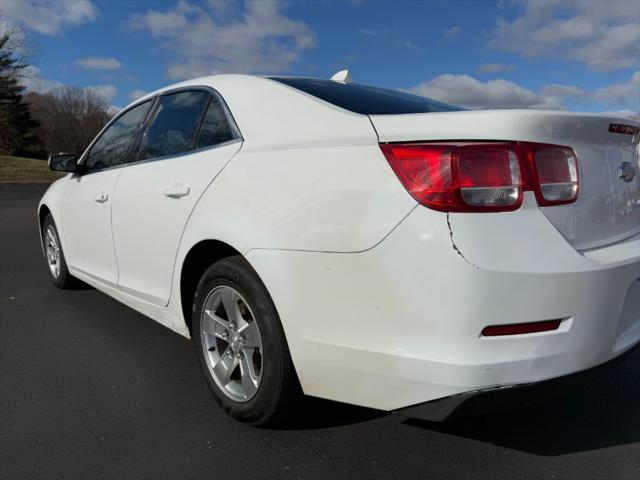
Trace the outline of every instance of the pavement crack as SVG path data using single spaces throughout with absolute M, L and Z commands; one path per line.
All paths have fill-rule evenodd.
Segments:
M 450 235 L 450 239 L 454 250 L 459 255 L 463 260 L 477 269 L 479 269 L 479 267 L 467 259 L 463 253 L 461 251 L 456 244 L 454 240 L 453 231 L 451 226 L 450 217 L 450 212 L 447 212 L 446 216 L 446 220 Z

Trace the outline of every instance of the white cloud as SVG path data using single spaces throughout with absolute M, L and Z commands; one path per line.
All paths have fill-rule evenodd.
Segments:
M 640 71 L 636 71 L 627 81 L 594 90 L 588 90 L 576 86 L 555 84 L 547 85 L 537 92 L 512 82 L 502 79 L 495 79 L 483 82 L 467 75 L 457 75 L 445 74 L 408 89 L 407 91 L 442 101 L 475 109 L 504 108 L 565 109 L 568 103 L 592 109 L 606 109 L 612 111 L 616 109 L 621 112 L 631 112 L 640 113 Z
M 635 0 L 610 0 L 604 1 L 582 0 L 520 0 L 511 2 L 517 7 L 524 5 L 524 11 L 511 22 L 500 18 L 489 45 L 495 49 L 516 53 L 527 58 L 540 57 L 582 62 L 590 69 L 604 71 L 628 68 L 640 63 L 640 4 Z
M 91 86 L 85 88 L 93 91 L 104 99 L 109 103 L 113 101 L 117 95 L 117 89 L 114 85 L 108 84 L 103 85 Z
M 634 73 L 628 81 L 620 84 L 616 84 L 601 88 L 595 91 L 594 95 L 598 100 L 609 103 L 622 106 L 629 105 L 635 113 L 640 113 L 640 70 Z
M 30 65 L 22 72 L 23 76 L 20 83 L 25 87 L 27 91 L 31 91 L 39 93 L 45 93 L 64 85 L 59 82 L 44 78 L 41 75 L 41 70 L 34 66 Z
M 239 6 L 239 2 L 236 0 L 206 0 L 206 4 L 210 7 L 212 14 L 221 18 L 225 17 L 232 14 L 237 7 Z
M 6 17 L 23 25 L 28 28 L 40 33 L 48 35 L 56 34 L 66 25 L 75 26 L 90 22 L 96 19 L 98 11 L 94 4 L 89 0 L 0 0 L 0 10 Z
M 20 83 L 25 87 L 27 91 L 43 94 L 50 92 L 66 85 L 60 82 L 42 77 L 40 69 L 33 66 L 28 66 Z M 86 87 L 82 87 L 91 90 L 105 99 L 110 104 L 117 95 L 117 89 L 114 85 L 108 84 L 100 85 Z
M 461 75 L 443 74 L 428 81 L 408 89 L 409 92 L 433 98 L 440 101 L 477 109 L 522 108 L 543 108 L 558 109 L 561 105 L 554 98 L 538 95 L 526 88 L 512 82 L 502 79 L 496 79 L 482 82 L 468 75 Z
M 446 29 L 444 33 L 446 37 L 452 38 L 456 36 L 462 32 L 462 28 L 456 25 Z
M 110 105 L 108 108 L 108 114 L 112 116 L 112 117 L 119 113 L 123 108 L 123 107 L 115 105 Z
M 90 56 L 81 58 L 76 61 L 77 66 L 85 69 L 106 70 L 116 70 L 122 68 L 122 63 L 115 58 L 109 57 L 102 57 Z
M 514 69 L 514 65 L 499 63 L 484 63 L 477 69 L 481 73 L 492 73 L 509 72 Z
M 581 88 L 576 86 L 571 86 L 559 84 L 551 84 L 543 87 L 543 93 L 547 95 L 560 96 L 584 97 L 588 93 Z
M 129 96 L 132 102 L 142 97 L 148 93 L 144 90 L 140 89 L 135 89 L 129 93 Z
M 275 0 L 247 0 L 240 12 L 237 5 L 226 2 L 209 2 L 214 6 L 200 7 L 181 0 L 171 9 L 164 11 L 149 10 L 142 14 L 135 14 L 129 24 L 135 29 L 149 33 L 154 39 L 162 41 L 165 47 L 175 51 L 179 59 L 168 66 L 167 73 L 170 78 L 177 79 L 223 72 L 252 73 L 276 73 L 286 71 L 299 59 L 302 52 L 316 45 L 315 33 L 306 23 L 290 19 L 283 12 L 283 4 Z

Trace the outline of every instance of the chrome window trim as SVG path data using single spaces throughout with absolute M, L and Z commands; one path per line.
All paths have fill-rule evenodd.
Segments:
M 233 115 L 224 99 L 219 92 L 210 86 L 202 85 L 192 85 L 162 91 L 151 97 L 142 99 L 123 110 L 111 119 L 93 140 L 79 159 L 78 164 L 84 163 L 94 145 L 107 129 L 122 116 L 131 110 L 147 102 L 151 101 L 150 107 L 140 125 L 133 148 L 138 150 L 135 155 L 136 160 L 131 161 L 98 170 L 85 172 L 81 175 L 90 175 L 136 165 L 157 161 L 177 158 L 203 151 L 243 142 L 243 137 Z M 138 159 L 140 154 L 142 134 L 145 133 L 155 115 L 161 97 L 186 91 L 205 91 L 211 95 L 199 123 L 194 140 L 194 145 L 199 135 L 206 112 L 213 99 L 217 100 L 221 106 L 235 138 L 228 141 L 206 147 L 196 148 L 177 154 L 151 158 L 142 160 Z
M 215 149 L 220 148 L 237 143 L 242 143 L 244 139 L 238 138 L 210 146 L 200 148 L 177 154 L 151 158 L 117 165 L 92 172 L 87 172 L 82 175 L 91 175 L 107 171 L 123 168 L 136 166 L 158 161 L 170 160 L 187 156 L 196 153 L 204 152 Z

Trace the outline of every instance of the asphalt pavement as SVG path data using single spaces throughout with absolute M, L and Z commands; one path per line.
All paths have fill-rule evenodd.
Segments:
M 309 400 L 304 415 L 294 428 L 275 430 L 251 428 L 226 417 L 213 400 L 200 373 L 191 342 L 93 289 L 58 290 L 50 283 L 38 239 L 36 205 L 46 186 L 0 184 L 0 478 L 146 479 L 229 478 L 254 479 L 391 479 L 454 478 L 640 479 L 640 351 L 639 347 L 608 369 L 600 369 L 582 377 L 582 381 L 553 399 L 479 415 L 461 417 L 442 425 L 332 402 Z

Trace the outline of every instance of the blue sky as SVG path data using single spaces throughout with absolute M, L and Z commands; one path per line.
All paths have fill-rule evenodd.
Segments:
M 142 93 L 182 79 L 206 74 L 227 72 L 313 76 L 328 78 L 339 69 L 350 68 L 354 81 L 419 93 L 448 102 L 475 108 L 551 108 L 638 113 L 640 109 L 640 2 L 636 0 L 519 0 L 483 1 L 435 0 L 426 2 L 361 0 L 351 1 L 292 0 L 288 2 L 270 1 L 178 0 L 0 0 L 0 10 L 6 22 L 22 25 L 26 35 L 34 68 L 25 82 L 30 89 L 44 91 L 65 84 L 94 88 L 114 105 L 123 106 Z

